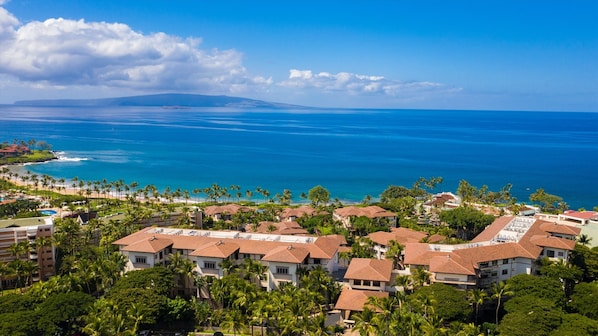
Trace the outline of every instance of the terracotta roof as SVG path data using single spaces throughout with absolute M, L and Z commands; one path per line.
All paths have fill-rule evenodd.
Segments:
M 136 242 L 121 249 L 124 251 L 131 251 L 147 253 L 155 253 L 160 251 L 173 244 L 173 240 L 162 238 L 163 237 L 158 238 L 158 237 L 153 236 L 146 239 Z
M 281 246 L 274 249 L 265 255 L 262 259 L 264 261 L 282 262 L 289 263 L 302 263 L 309 254 L 309 250 L 305 248 L 301 247 L 296 247 L 293 245 L 289 245 L 287 246 Z
M 576 236 L 580 234 L 581 232 L 581 228 L 567 225 L 559 224 L 551 222 L 545 222 L 540 225 L 541 229 L 547 232 L 552 233 L 556 233 L 569 235 Z
M 354 311 L 363 311 L 363 307 L 367 302 L 369 297 L 385 298 L 389 296 L 388 292 L 367 291 L 361 290 L 343 289 L 335 305 L 335 309 Z
M 579 212 L 581 211 L 568 210 L 562 214 L 571 217 L 582 219 L 598 219 L 598 212 L 590 211 L 585 211 Z
M 457 256 L 451 256 L 450 254 L 445 256 L 436 256 L 431 258 L 429 268 L 431 272 L 452 274 L 458 274 L 475 275 L 475 271 L 474 267 L 468 267 L 466 262 Z
M 436 256 L 447 256 L 450 252 L 439 251 L 435 251 L 431 249 L 430 244 L 424 243 L 408 243 L 405 245 L 404 262 L 407 265 L 419 265 L 417 266 L 429 265 L 430 259 Z
M 552 236 L 541 235 L 537 235 L 530 238 L 530 241 L 539 246 L 545 247 L 549 247 L 568 250 L 573 250 L 575 246 L 576 242 L 575 240 L 564 239 Z
M 410 243 L 415 243 L 420 242 L 423 238 L 428 237 L 428 233 L 422 231 L 418 231 L 406 228 L 401 227 L 397 228 L 392 228 L 390 232 L 385 232 L 381 231 L 372 233 L 366 236 L 374 242 L 385 246 L 389 245 L 390 240 L 394 240 L 403 245 Z M 438 235 L 430 236 L 430 242 L 440 241 L 446 238 L 443 236 Z
M 219 214 L 229 214 L 233 215 L 240 211 L 246 212 L 251 210 L 250 208 L 238 205 L 239 204 L 227 204 L 225 205 L 217 205 L 207 206 L 203 211 L 205 215 L 211 216 Z
M 211 257 L 222 258 L 227 258 L 235 252 L 239 250 L 239 245 L 233 242 L 227 242 L 225 243 L 222 239 L 217 241 L 213 241 L 206 244 L 193 251 L 188 255 L 195 256 Z
M 490 241 L 515 217 L 511 216 L 504 216 L 496 219 L 488 226 L 477 236 L 470 241 L 473 243 Z
M 385 259 L 380 260 L 363 258 L 353 258 L 350 263 L 344 277 L 346 279 L 355 279 L 364 280 L 383 281 L 387 282 L 390 281 L 393 265 L 393 261 Z
M 293 221 L 284 221 L 282 222 L 260 222 L 256 228 L 253 224 L 247 224 L 245 227 L 246 232 L 268 233 L 270 234 L 293 235 L 309 235 L 308 231 L 302 228 L 297 222 Z M 269 229 L 274 228 L 274 231 Z
M 340 245 L 347 243 L 343 236 L 333 235 L 331 236 L 326 236 L 318 237 L 314 243 L 307 245 L 308 250 L 309 248 L 311 258 L 328 259 L 332 259 L 337 252 Z
M 551 236 L 547 230 L 556 231 L 555 226 L 551 223 L 540 220 L 533 221 L 524 233 L 518 230 L 521 235 L 518 241 L 508 242 L 493 242 L 492 239 L 509 224 L 514 217 L 508 216 L 497 219 L 471 242 L 471 247 L 456 247 L 451 251 L 436 251 L 431 244 L 406 244 L 405 251 L 405 265 L 425 265 L 430 266 L 430 271 L 457 274 L 473 274 L 480 263 L 504 259 L 523 257 L 521 258 L 538 259 L 544 246 L 568 250 L 572 250 L 575 246 L 574 240 Z M 560 228 L 561 224 L 557 230 L 570 232 L 571 227 L 565 228 Z M 572 230 L 573 234 L 578 230 Z
M 296 264 L 297 258 L 304 259 L 307 254 L 314 258 L 327 259 L 333 259 L 340 245 L 346 243 L 344 237 L 337 235 L 314 237 L 301 237 L 261 234 L 257 234 L 252 238 L 250 234 L 233 231 L 228 232 L 216 231 L 188 230 L 176 230 L 181 232 L 172 234 L 173 229 L 159 229 L 149 227 L 114 242 L 113 244 L 118 245 L 125 251 L 147 251 L 155 249 L 146 246 L 148 240 L 154 237 L 159 241 L 169 241 L 174 249 L 181 249 L 191 251 L 195 255 L 208 255 L 218 257 L 227 256 L 233 253 L 228 248 L 238 247 L 239 253 L 259 255 L 264 256 L 268 255 L 268 258 L 283 258 L 279 256 L 273 257 L 273 252 L 283 250 L 292 245 L 293 249 L 291 261 Z M 231 234 L 229 238 L 218 238 L 224 235 Z M 215 245 L 219 241 L 223 243 L 217 247 Z M 167 230 L 159 234 L 158 230 Z M 235 238 L 239 234 L 246 235 Z M 204 233 L 213 233 L 208 236 Z M 188 233 L 193 231 L 195 234 Z
M 347 217 L 354 216 L 358 217 L 363 216 L 370 218 L 385 217 L 396 217 L 396 214 L 388 211 L 378 206 L 358 207 L 354 206 L 345 207 L 336 209 L 335 212 L 338 215 L 342 217 Z

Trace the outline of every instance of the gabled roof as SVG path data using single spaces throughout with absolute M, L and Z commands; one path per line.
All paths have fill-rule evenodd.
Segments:
M 449 254 L 445 256 L 435 256 L 430 259 L 430 271 L 437 273 L 458 274 L 475 275 L 474 267 L 468 267 L 466 262 L 457 256 L 453 256 Z
M 419 242 L 424 238 L 428 237 L 429 241 L 432 242 L 437 242 L 445 239 L 445 237 L 440 235 L 436 235 L 428 236 L 428 233 L 422 231 L 418 231 L 402 227 L 397 228 L 392 228 L 390 232 L 386 232 L 380 231 L 372 233 L 366 236 L 374 242 L 378 244 L 387 246 L 391 240 L 395 240 L 402 245 L 409 243 L 415 243 Z
M 569 250 L 573 250 L 577 241 L 566 239 L 564 239 L 552 236 L 540 235 L 536 235 L 532 237 L 531 236 L 530 241 L 539 246 L 555 248 Z
M 342 217 L 349 217 L 353 216 L 357 217 L 364 216 L 369 218 L 388 217 L 396 217 L 396 214 L 386 210 L 378 206 L 359 207 L 353 206 L 339 208 L 334 211 L 338 215 Z
M 309 235 L 308 231 L 301 227 L 298 223 L 294 221 L 274 222 L 269 222 L 265 221 L 259 223 L 256 228 L 253 224 L 247 224 L 245 227 L 246 232 L 268 233 L 271 234 L 294 235 Z M 274 228 L 274 230 L 270 229 Z
M 504 216 L 496 219 L 479 234 L 470 241 L 473 243 L 490 241 L 515 217 L 511 216 Z
M 234 253 L 239 250 L 239 245 L 233 242 L 225 242 L 221 240 L 210 242 L 200 247 L 188 255 L 195 256 L 209 257 L 222 258 L 227 258 Z
M 305 248 L 301 247 L 296 247 L 292 245 L 282 246 L 276 248 L 272 250 L 263 257 L 262 260 L 267 261 L 290 263 L 298 264 L 302 263 L 309 254 L 309 250 Z
M 429 265 L 430 259 L 436 256 L 447 256 L 452 252 L 442 251 L 436 251 L 430 248 L 430 244 L 424 243 L 405 243 L 404 263 L 407 265 L 419 265 L 417 266 Z
M 160 251 L 172 245 L 173 241 L 169 239 L 163 238 L 162 237 L 158 238 L 154 236 L 147 238 L 122 248 L 123 251 L 132 251 L 146 253 L 155 253 Z
M 297 218 L 305 216 L 312 216 L 320 214 L 325 214 L 326 212 L 325 211 L 321 211 L 319 212 L 310 206 L 308 205 L 303 205 L 297 208 L 285 208 L 282 212 L 279 217 L 283 219 L 291 217 L 297 217 Z
M 598 220 L 598 212 L 592 211 L 584 211 L 566 210 L 562 215 L 575 218 L 582 219 L 593 219 Z
M 219 214 L 229 214 L 233 215 L 239 212 L 239 211 L 246 212 L 251 210 L 250 208 L 238 205 L 239 204 L 228 204 L 224 205 L 217 205 L 207 206 L 203 211 L 205 215 L 211 216 Z
M 552 222 L 545 222 L 541 224 L 540 228 L 545 231 L 551 233 L 555 233 L 575 236 L 579 235 L 581 232 L 581 228 L 567 225 L 559 224 Z
M 343 236 L 335 235 L 330 236 L 326 236 L 318 237 L 314 243 L 307 246 L 310 252 L 310 258 L 327 259 L 332 259 L 338 250 L 340 245 L 346 244 L 346 241 Z
M 368 280 L 389 282 L 390 280 L 394 261 L 386 259 L 381 260 L 364 258 L 353 258 L 350 263 L 344 277 L 346 279 Z
M 123 251 L 145 251 L 149 248 L 138 244 L 153 237 L 160 241 L 169 240 L 173 249 L 186 250 L 193 253 L 215 256 L 230 255 L 229 247 L 237 246 L 239 253 L 266 256 L 270 258 L 281 258 L 272 256 L 272 252 L 293 246 L 293 263 L 297 257 L 303 260 L 306 256 L 299 256 L 299 251 L 314 258 L 333 259 L 341 244 L 346 244 L 344 237 L 336 235 L 316 237 L 275 235 L 232 231 L 219 231 L 159 228 L 149 227 L 113 242 L 114 245 L 119 245 Z M 213 246 L 219 241 L 223 243 L 217 247 Z
M 341 291 L 341 293 L 335 305 L 335 309 L 343 310 L 356 311 L 363 311 L 363 307 L 367 302 L 369 297 L 385 298 L 389 296 L 388 292 L 369 291 L 359 290 L 346 289 Z

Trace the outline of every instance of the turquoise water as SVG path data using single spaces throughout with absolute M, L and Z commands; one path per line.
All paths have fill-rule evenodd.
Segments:
M 42 210 L 39 212 L 43 215 L 49 216 L 51 215 L 55 215 L 57 212 L 54 210 Z
M 541 187 L 550 193 L 562 196 L 570 206 L 590 208 L 598 204 L 598 180 L 595 176 L 598 165 L 598 113 L 410 110 L 306 110 L 288 111 L 205 109 L 173 110 L 131 107 L 107 108 L 51 108 L 0 106 L 0 132 L 8 142 L 15 138 L 45 140 L 64 155 L 63 160 L 25 167 L 36 173 L 67 179 L 75 177 L 85 180 L 123 180 L 127 183 L 152 184 L 160 188 L 191 190 L 216 183 L 222 186 L 239 185 L 243 194 L 245 190 L 255 191 L 258 186 L 269 190 L 272 195 L 289 188 L 295 197 L 319 184 L 327 188 L 335 199 L 359 202 L 367 195 L 377 197 L 390 184 L 410 186 L 419 177 L 443 176 L 444 182 L 437 190 L 455 191 L 461 178 L 479 187 L 485 183 L 494 191 L 508 183 L 513 183 L 513 193 L 521 201 L 529 202 L 529 194 Z

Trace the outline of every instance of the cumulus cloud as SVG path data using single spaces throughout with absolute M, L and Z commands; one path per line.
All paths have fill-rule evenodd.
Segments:
M 334 74 L 327 72 L 323 72 L 315 73 L 310 70 L 303 70 L 291 69 L 287 80 L 281 82 L 278 85 L 289 88 L 316 89 L 321 91 L 336 92 L 343 91 L 355 95 L 373 95 L 377 94 L 382 95 L 395 96 L 412 95 L 416 93 L 435 91 L 454 91 L 460 89 L 448 87 L 440 83 L 421 81 L 400 81 L 387 79 L 382 76 L 363 75 L 346 72 L 341 72 Z
M 242 64 L 243 55 L 235 50 L 201 50 L 201 39 L 191 38 L 186 39 L 162 33 L 144 34 L 134 31 L 124 23 L 88 22 L 84 20 L 50 19 L 43 22 L 35 21 L 23 25 L 10 13 L 0 6 L 0 73 L 13 76 L 21 81 L 53 86 L 72 85 L 106 86 L 140 90 L 190 90 L 212 93 L 241 92 L 266 87 L 273 82 L 268 78 L 250 76 Z

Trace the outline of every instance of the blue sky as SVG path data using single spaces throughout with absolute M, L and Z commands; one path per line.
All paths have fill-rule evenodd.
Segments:
M 311 106 L 342 107 L 588 111 L 598 111 L 598 1 L 220 1 L 122 1 L 0 0 L 0 103 L 11 103 L 16 100 L 44 98 L 88 98 L 170 92 L 232 95 Z

